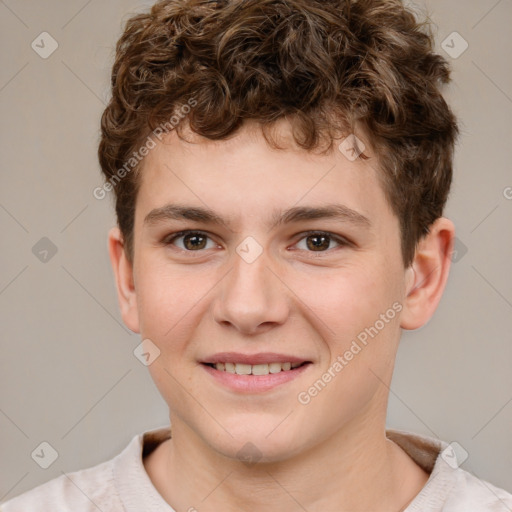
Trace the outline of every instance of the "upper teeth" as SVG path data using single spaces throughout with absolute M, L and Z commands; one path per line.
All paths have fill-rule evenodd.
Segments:
M 265 375 L 277 373 L 295 368 L 301 365 L 303 363 L 292 363 L 288 362 L 284 363 L 273 363 L 252 365 L 240 363 L 228 363 L 216 363 L 215 368 L 220 371 L 225 371 L 231 373 L 241 375 Z

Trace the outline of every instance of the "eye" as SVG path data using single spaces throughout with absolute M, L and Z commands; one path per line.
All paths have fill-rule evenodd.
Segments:
M 165 238 L 162 242 L 166 245 L 175 245 L 176 240 L 182 239 L 183 247 L 178 247 L 181 249 L 188 252 L 197 252 L 203 249 L 215 248 L 216 244 L 212 241 L 213 246 L 207 247 L 207 241 L 209 237 L 206 233 L 199 231 L 183 231 L 181 232 L 175 233 Z
M 169 235 L 162 241 L 164 245 L 174 245 L 183 251 L 188 252 L 199 252 L 204 249 L 211 249 L 217 247 L 217 244 L 211 239 L 207 233 L 200 231 L 195 231 L 187 230 Z M 343 238 L 328 232 L 318 231 L 312 231 L 303 234 L 302 238 L 294 246 L 299 246 L 304 240 L 306 245 L 298 249 L 310 252 L 317 252 L 325 253 L 333 248 L 330 247 L 333 241 L 341 247 L 350 245 L 350 242 Z M 176 242 L 181 239 L 181 247 Z M 211 245 L 207 246 L 210 239 Z
M 328 252 L 330 246 L 332 241 L 336 243 L 340 246 L 348 246 L 349 242 L 346 240 L 331 233 L 327 232 L 317 231 L 309 232 L 304 234 L 303 238 L 301 238 L 299 242 L 305 241 L 305 249 L 303 248 L 300 250 L 306 250 L 309 252 Z

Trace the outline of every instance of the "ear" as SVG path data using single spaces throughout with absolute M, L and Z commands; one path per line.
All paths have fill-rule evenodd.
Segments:
M 428 234 L 421 239 L 417 247 L 414 259 L 407 271 L 409 275 L 401 318 L 401 327 L 408 330 L 414 330 L 426 324 L 433 315 L 440 301 L 448 278 L 455 237 L 455 226 L 448 218 L 440 217 L 433 223 Z
M 108 245 L 110 258 L 115 276 L 119 304 L 122 317 L 125 324 L 129 329 L 136 333 L 140 333 L 137 305 L 136 294 L 133 277 L 133 266 L 125 254 L 123 237 L 118 227 L 115 227 L 110 230 L 108 238 Z

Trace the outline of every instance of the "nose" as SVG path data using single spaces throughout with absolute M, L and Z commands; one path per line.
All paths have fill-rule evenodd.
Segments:
M 249 263 L 235 253 L 232 268 L 218 286 L 213 308 L 213 314 L 215 321 L 224 326 L 231 326 L 241 333 L 251 335 L 265 332 L 285 322 L 289 315 L 290 301 L 289 291 L 278 272 L 272 268 L 269 259 L 264 251 L 255 261 Z

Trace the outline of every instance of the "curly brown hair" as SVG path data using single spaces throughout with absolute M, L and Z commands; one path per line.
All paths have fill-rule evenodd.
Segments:
M 378 159 L 379 177 L 388 201 L 400 222 L 402 255 L 405 268 L 412 263 L 417 244 L 443 211 L 451 185 L 453 152 L 458 133 L 457 120 L 441 95 L 441 86 L 450 80 L 448 62 L 433 50 L 433 36 L 428 23 L 422 22 L 399 0 L 160 0 L 149 11 L 129 18 L 117 45 L 111 80 L 112 97 L 102 116 L 98 157 L 109 190 L 115 190 L 117 220 L 123 236 L 127 257 L 133 262 L 133 235 L 135 208 L 142 160 L 135 161 L 132 155 L 163 125 L 180 133 L 185 123 L 194 132 L 210 139 L 225 139 L 234 134 L 249 119 L 259 121 L 267 143 L 279 148 L 270 129 L 276 121 L 285 118 L 292 121 L 295 143 L 309 151 L 319 149 L 330 150 L 334 139 L 362 127 Z M 192 104 L 184 123 L 169 126 L 169 119 L 186 104 Z M 133 172 L 126 168 L 127 161 L 132 161 Z

